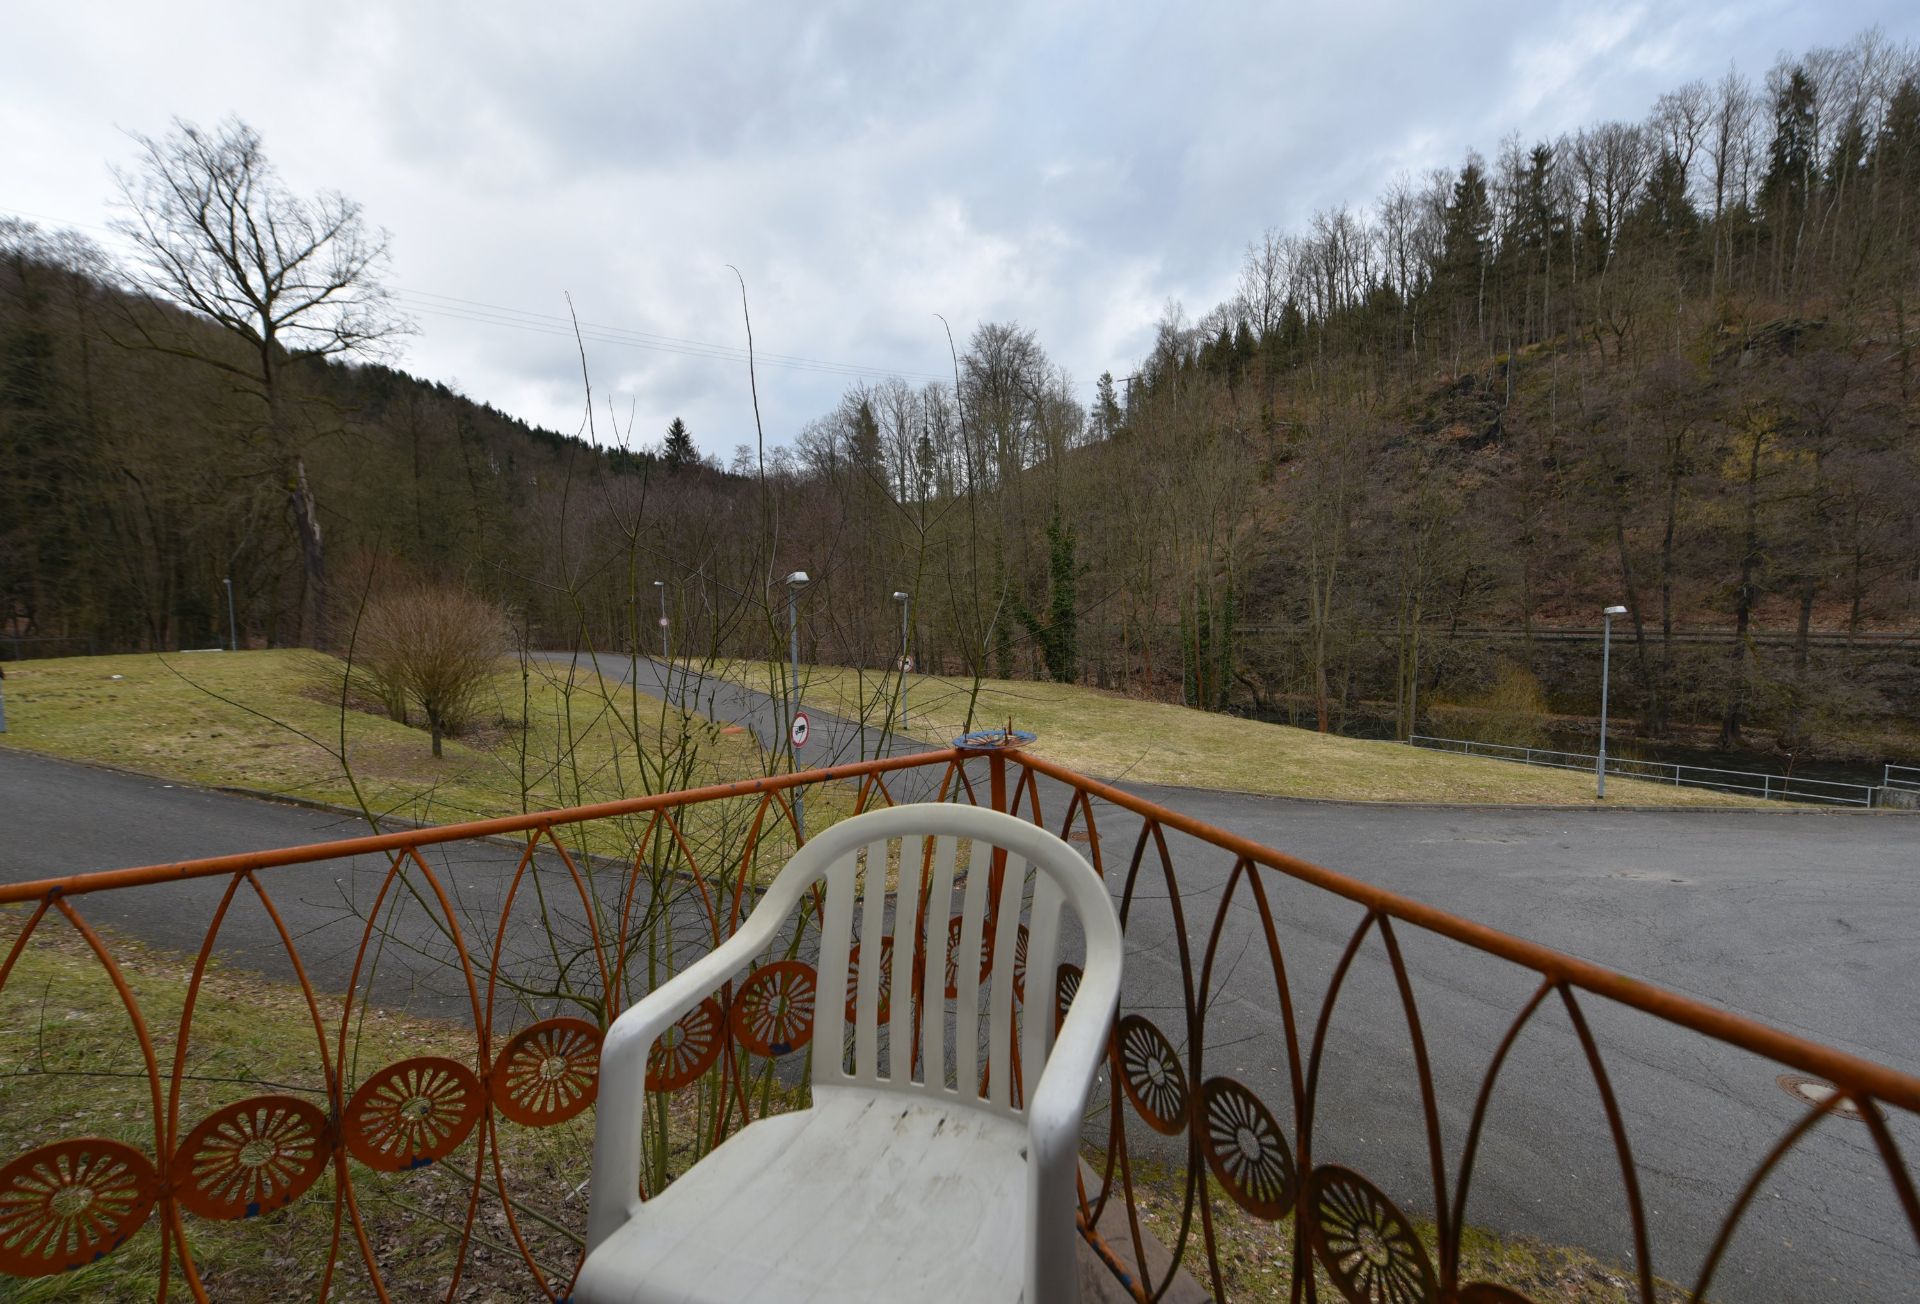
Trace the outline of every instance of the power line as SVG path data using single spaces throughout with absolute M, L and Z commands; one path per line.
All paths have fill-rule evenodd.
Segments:
M 413 293 L 403 292 L 398 296 L 407 310 L 438 317 L 569 339 L 574 338 L 574 328 L 565 319 L 541 320 L 545 315 L 514 316 L 511 310 L 433 304 L 416 298 Z M 747 363 L 747 350 L 723 351 L 724 346 L 670 343 L 637 338 L 616 328 L 592 327 L 583 322 L 578 330 L 582 340 L 733 364 Z M 936 379 L 923 373 L 904 373 L 883 368 L 756 354 L 752 358 L 757 364 L 848 379 L 897 376 Z
M 608 337 L 632 341 L 646 347 L 657 345 L 699 350 L 717 356 L 744 361 L 748 351 L 740 346 L 715 343 L 599 323 L 582 321 L 579 325 L 583 332 L 590 329 Z M 402 289 L 396 292 L 403 298 L 479 310 L 513 318 L 563 326 L 570 334 L 574 324 L 571 318 L 431 292 Z M 872 366 L 754 350 L 754 360 L 778 364 L 788 363 L 829 368 L 859 374 L 893 375 L 931 380 L 945 378 L 935 373 Z

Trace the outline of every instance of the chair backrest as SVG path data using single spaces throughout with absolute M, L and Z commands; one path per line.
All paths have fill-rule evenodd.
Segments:
M 824 879 L 812 1072 L 815 1086 L 857 1085 L 942 1094 L 999 1113 L 1019 1115 L 1023 1095 L 1034 1091 L 1054 1042 L 1061 908 L 1071 908 L 1085 938 L 1087 967 L 1120 965 L 1120 934 L 1104 884 L 1084 858 L 1052 833 L 1009 815 L 972 806 L 926 803 L 877 810 L 839 823 L 808 842 L 775 879 L 759 909 L 791 909 Z M 851 1022 L 851 1055 L 839 1054 Z M 890 867 L 898 886 L 887 888 Z

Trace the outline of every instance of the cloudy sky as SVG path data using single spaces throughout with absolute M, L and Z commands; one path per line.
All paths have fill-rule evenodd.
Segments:
M 292 186 L 343 190 L 393 235 L 392 283 L 417 327 L 398 364 L 531 420 L 570 432 L 583 426 L 579 363 L 562 324 L 569 292 L 584 323 L 596 394 L 635 414 L 636 443 L 683 415 L 704 450 L 723 456 L 753 436 L 734 263 L 747 280 L 762 366 L 761 399 L 769 440 L 781 441 L 834 401 L 854 370 L 922 378 L 951 374 L 939 313 L 961 338 L 980 320 L 1027 324 L 1087 393 L 1101 370 L 1129 371 L 1169 298 L 1198 315 L 1229 293 L 1243 245 L 1266 226 L 1297 227 L 1318 207 L 1370 201 L 1396 172 L 1456 165 L 1470 146 L 1491 152 L 1510 130 L 1537 138 L 1607 117 L 1639 118 L 1663 89 L 1737 65 L 1757 79 L 1781 52 L 1843 42 L 1873 24 L 1898 41 L 1920 37 L 1920 12 L 1907 0 L 1752 0 L 1687 3 L 1351 0 L 1338 4 L 1039 5 L 870 3 L 217 6 L 143 3 L 14 6 L 0 59 L 0 210 L 112 240 L 109 164 L 132 161 L 129 132 L 162 133 L 173 116 L 209 123 L 231 112 L 253 125 Z

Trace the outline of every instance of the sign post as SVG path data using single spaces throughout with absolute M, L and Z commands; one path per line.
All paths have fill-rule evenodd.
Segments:
M 810 720 L 805 712 L 795 710 L 790 725 L 789 736 L 794 768 L 798 769 L 798 754 L 810 735 Z M 804 808 L 804 796 L 802 791 L 796 787 L 793 794 L 793 807 L 799 836 L 803 841 L 805 837 Z

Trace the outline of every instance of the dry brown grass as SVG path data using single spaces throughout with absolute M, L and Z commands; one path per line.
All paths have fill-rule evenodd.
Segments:
M 497 672 L 483 686 L 481 725 L 434 757 L 427 734 L 387 719 L 376 703 L 350 696 L 342 711 L 342 661 L 314 651 L 280 650 L 238 653 L 142 655 L 26 661 L 10 668 L 6 686 L 10 730 L 0 745 L 144 772 L 166 779 L 296 797 L 434 824 L 588 804 L 741 779 L 764 773 L 764 758 L 752 740 L 586 669 L 543 660 Z M 724 860 L 752 817 L 755 798 L 706 803 L 687 817 L 686 832 L 703 859 Z M 645 821 L 599 821 L 580 832 L 589 850 L 628 857 Z M 820 829 L 851 811 L 853 791 L 829 784 L 808 793 L 810 826 Z M 756 873 L 777 871 L 793 841 L 782 826 L 770 826 Z
M 1418 749 L 1395 743 L 1355 739 L 1207 712 L 1075 685 L 1003 680 L 982 680 L 976 701 L 970 681 L 927 675 L 909 676 L 909 734 L 929 742 L 947 742 L 964 730 L 1012 724 L 1038 733 L 1036 753 L 1095 777 L 1271 795 L 1370 801 L 1594 805 L 1592 775 Z M 891 712 L 897 678 L 843 667 L 802 666 L 802 703 L 877 724 Z M 1759 799 L 1609 777 L 1607 805 L 1752 806 Z M 734 662 L 723 668 L 727 677 L 764 690 L 772 674 L 764 663 Z

